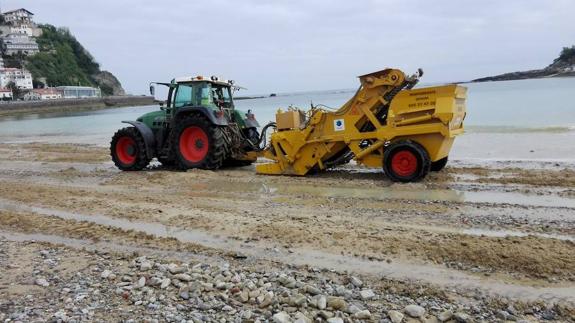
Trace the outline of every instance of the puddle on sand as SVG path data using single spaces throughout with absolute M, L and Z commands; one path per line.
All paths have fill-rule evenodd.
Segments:
M 236 192 L 247 192 L 265 194 L 290 195 L 302 195 L 323 197 L 386 200 L 390 199 L 395 200 L 442 201 L 465 203 L 483 203 L 514 204 L 527 206 L 560 207 L 575 208 L 575 199 L 551 195 L 546 196 L 513 192 L 476 191 L 463 191 L 452 189 L 429 189 L 424 187 L 420 188 L 411 186 L 404 188 L 399 186 L 360 188 L 355 187 L 313 186 L 306 184 L 299 185 L 290 183 L 280 185 L 268 183 L 236 183 L 218 180 L 212 180 L 208 182 L 196 183 L 186 187 L 195 190 L 204 190 Z
M 108 225 L 127 230 L 136 230 L 161 237 L 172 237 L 184 242 L 200 244 L 206 247 L 245 254 L 256 259 L 266 259 L 288 264 L 302 265 L 383 276 L 387 278 L 418 281 L 460 290 L 480 290 L 486 293 L 527 301 L 532 300 L 545 300 L 549 302 L 564 301 L 575 302 L 575 286 L 538 288 L 529 286 L 509 284 L 486 278 L 482 278 L 458 271 L 435 265 L 394 262 L 390 263 L 378 261 L 372 261 L 354 257 L 327 253 L 315 250 L 303 249 L 294 249 L 290 250 L 278 249 L 271 250 L 269 243 L 244 243 L 214 236 L 204 232 L 192 230 L 181 230 L 155 223 L 132 222 L 127 220 L 117 219 L 101 215 L 85 215 L 45 208 L 26 206 L 13 202 L 0 199 L 0 209 L 32 212 L 44 215 L 50 215 L 66 219 L 92 222 L 97 224 Z

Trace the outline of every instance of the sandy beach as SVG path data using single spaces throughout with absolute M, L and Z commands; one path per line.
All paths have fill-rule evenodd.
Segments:
M 426 322 L 443 321 L 551 320 L 570 321 L 575 313 L 575 170 L 557 161 L 526 167 L 510 162 L 487 167 L 477 167 L 455 162 L 442 172 L 432 174 L 421 183 L 399 185 L 386 180 L 380 172 L 351 165 L 322 174 L 301 178 L 256 175 L 252 166 L 211 171 L 195 170 L 182 172 L 156 167 L 144 172 L 120 172 L 110 163 L 107 149 L 88 145 L 24 143 L 0 145 L 0 262 L 6 273 L 0 277 L 0 320 L 47 320 L 55 318 L 103 320 L 111 310 L 118 318 L 139 320 L 143 318 L 172 321 L 228 319 L 265 320 L 282 313 L 309 318 L 338 316 L 346 320 L 386 321 L 398 313 L 410 319 Z M 324 306 L 322 296 L 332 303 Z M 172 273 L 168 266 L 181 268 Z M 200 281 L 202 288 L 191 288 Z

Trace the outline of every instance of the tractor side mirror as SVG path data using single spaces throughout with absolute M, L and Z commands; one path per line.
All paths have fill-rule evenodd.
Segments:
M 155 89 L 154 85 L 150 85 L 149 92 L 150 90 L 150 95 L 153 96 L 155 95 Z

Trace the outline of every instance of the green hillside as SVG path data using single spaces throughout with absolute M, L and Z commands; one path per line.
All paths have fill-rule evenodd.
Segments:
M 91 55 L 70 32 L 67 28 L 60 28 L 47 24 L 37 26 L 43 30 L 42 35 L 35 39 L 39 46 L 40 53 L 28 57 L 23 55 L 4 56 L 5 65 L 9 67 L 26 68 L 32 73 L 35 87 L 50 86 L 78 85 L 100 87 L 103 95 L 112 95 L 123 89 L 115 77 L 108 77 L 109 73 L 101 71 L 99 65 Z M 102 75 L 108 78 L 108 81 L 102 81 Z

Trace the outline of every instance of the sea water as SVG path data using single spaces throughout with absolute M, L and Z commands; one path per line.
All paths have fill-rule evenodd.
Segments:
M 466 162 L 497 161 L 565 161 L 571 163 L 575 161 L 575 78 L 551 78 L 543 79 L 463 84 L 468 87 L 467 114 L 465 121 L 466 133 L 456 139 L 450 158 Z M 114 131 L 126 125 L 119 122 L 126 120 L 134 120 L 143 113 L 156 110 L 158 106 L 142 106 L 138 107 L 118 108 L 85 112 L 50 113 L 0 118 L 0 142 L 40 142 L 93 144 L 107 146 Z M 236 108 L 243 110 L 251 110 L 262 125 L 273 120 L 278 108 L 286 109 L 291 106 L 307 109 L 312 105 L 321 105 L 337 109 L 354 95 L 355 89 L 316 92 L 282 93 L 272 97 L 236 101 Z

